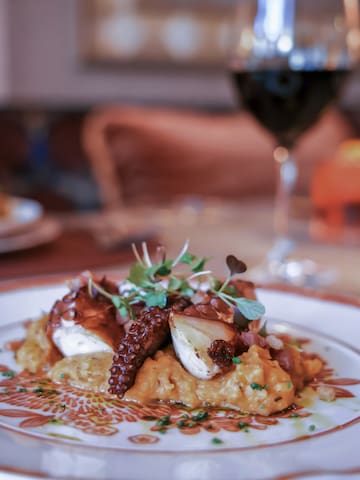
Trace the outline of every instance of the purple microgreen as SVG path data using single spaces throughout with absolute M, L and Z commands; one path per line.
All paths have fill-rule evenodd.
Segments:
M 232 279 L 234 275 L 242 273 L 246 271 L 247 267 L 245 263 L 237 258 L 235 255 L 228 255 L 226 258 L 226 262 L 227 266 L 229 269 L 229 273 L 226 279 L 218 290 L 219 294 L 229 288 L 228 285 L 229 283 Z
M 92 286 L 91 290 L 91 294 L 92 298 L 95 298 L 97 296 L 98 292 L 98 291 L 95 286 Z
M 166 259 L 166 250 L 164 246 L 165 245 L 159 244 L 156 249 L 156 255 L 159 260 L 160 263 L 165 263 Z
M 229 267 L 231 277 L 237 274 L 239 274 L 244 273 L 247 269 L 247 267 L 245 263 L 237 258 L 236 256 L 231 254 L 226 257 L 226 262 L 228 269 Z

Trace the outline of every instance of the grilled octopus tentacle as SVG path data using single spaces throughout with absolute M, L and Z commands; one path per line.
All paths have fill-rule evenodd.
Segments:
M 46 330 L 48 337 L 52 340 L 54 332 L 61 326 L 63 322 L 72 322 L 83 327 L 89 331 L 97 335 L 115 350 L 120 340 L 124 334 L 124 327 L 118 324 L 116 316 L 116 309 L 109 299 L 100 294 L 92 297 L 89 293 L 88 287 L 85 285 L 77 289 L 71 291 L 55 303 L 50 312 Z M 117 285 L 103 278 L 99 283 L 102 287 L 113 293 L 117 291 Z
M 143 311 L 139 319 L 132 324 L 129 330 L 121 342 L 114 357 L 112 367 L 110 370 L 111 375 L 109 381 L 109 393 L 115 394 L 121 399 L 127 390 L 134 384 L 137 372 L 144 362 L 146 358 L 152 354 L 168 341 L 170 335 L 169 324 L 168 326 L 169 309 L 161 309 L 158 307 L 153 307 Z

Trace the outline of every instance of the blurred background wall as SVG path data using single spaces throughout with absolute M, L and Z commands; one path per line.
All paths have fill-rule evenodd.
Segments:
M 227 77 L 221 69 L 213 69 L 189 68 L 181 69 L 165 65 L 151 68 L 137 65 L 135 69 L 130 67 L 86 65 L 80 58 L 78 33 L 80 6 L 80 0 L 2 0 L 1 18 L 8 18 L 7 29 L 2 29 L 3 41 L 11 51 L 7 75 L 11 79 L 10 94 L 11 102 L 21 103 L 89 105 L 98 102 L 124 101 L 169 104 L 180 104 L 218 108 L 230 108 L 233 102 L 232 94 Z
M 178 66 L 172 62 L 152 63 L 90 62 L 81 56 L 80 19 L 83 4 L 95 3 L 106 10 L 115 0 L 0 0 L 0 187 L 12 193 L 37 198 L 52 209 L 78 208 L 84 209 L 97 207 L 98 202 L 88 160 L 83 150 L 80 137 L 84 118 L 94 107 L 105 104 L 133 104 L 178 107 L 210 112 L 234 112 L 237 107 L 224 63 L 208 66 L 195 61 L 187 65 Z M 159 4 L 173 9 L 176 18 L 179 5 L 190 9 L 201 8 L 205 19 L 211 8 L 223 9 L 242 1 L 228 0 L 138 0 L 156 13 Z M 358 73 L 347 86 L 339 107 L 353 125 L 356 132 L 360 132 L 360 82 Z M 138 4 L 136 0 L 116 0 L 119 4 L 130 6 Z M 326 6 L 330 0 L 317 0 Z

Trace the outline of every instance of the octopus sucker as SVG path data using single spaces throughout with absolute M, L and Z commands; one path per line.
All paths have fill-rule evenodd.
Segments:
M 113 359 L 113 364 L 110 370 L 109 386 L 109 393 L 115 394 L 121 399 L 128 389 L 134 384 L 137 372 L 143 364 L 147 357 L 151 356 L 160 348 L 170 340 L 170 331 L 168 322 L 170 309 L 162 309 L 158 307 L 153 307 L 142 311 L 139 319 L 133 322 L 128 331 L 119 345 L 116 353 Z

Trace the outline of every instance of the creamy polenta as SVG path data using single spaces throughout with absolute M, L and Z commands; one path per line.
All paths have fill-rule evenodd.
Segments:
M 291 376 L 281 368 L 276 360 L 272 360 L 268 351 L 255 345 L 239 357 L 239 363 L 235 363 L 233 369 L 227 373 L 209 380 L 201 380 L 194 377 L 185 370 L 176 358 L 172 348 L 158 351 L 153 358 L 148 358 L 137 374 L 135 383 L 125 395 L 124 401 L 146 404 L 157 402 L 180 403 L 192 408 L 209 406 L 231 408 L 250 413 L 262 415 L 267 415 L 285 409 L 293 403 L 295 398 L 295 387 Z M 112 355 L 107 352 L 99 353 L 78 355 L 60 360 L 49 372 L 50 378 L 56 382 L 64 382 L 76 388 L 91 390 L 95 392 L 106 392 L 108 388 L 108 372 L 112 363 Z M 307 369 L 317 370 L 319 366 L 318 361 L 307 360 Z

